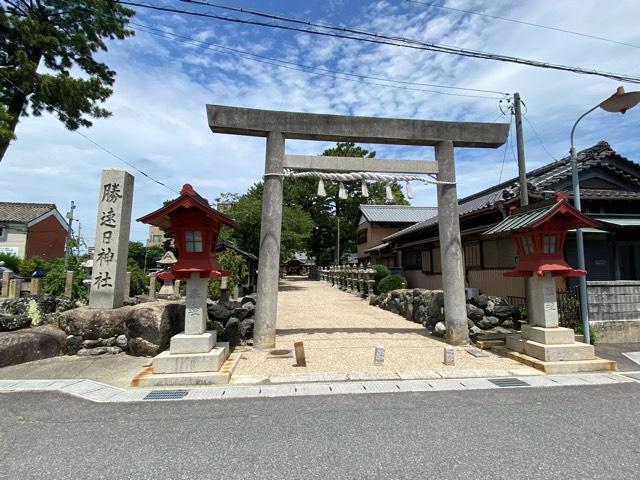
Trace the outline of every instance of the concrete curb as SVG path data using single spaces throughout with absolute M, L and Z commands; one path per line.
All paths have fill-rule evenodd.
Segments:
M 243 398 L 261 398 L 296 397 L 324 395 L 396 393 L 451 391 L 465 391 L 481 389 L 581 386 L 629 383 L 636 383 L 635 380 L 616 373 L 595 373 L 597 374 L 509 376 L 502 376 L 497 379 L 507 382 L 502 386 L 492 382 L 493 378 L 445 378 L 425 380 L 406 380 L 296 383 L 244 386 L 227 385 L 218 387 L 174 389 L 122 389 L 90 380 L 0 380 L 0 393 L 21 392 L 46 392 L 57 391 L 91 401 L 101 403 L 123 403 L 147 401 L 184 400 L 221 400 Z M 145 398 L 154 391 L 156 398 Z

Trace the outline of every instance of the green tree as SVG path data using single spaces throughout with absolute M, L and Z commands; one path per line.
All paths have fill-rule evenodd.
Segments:
M 12 254 L 8 253 L 0 253 L 0 265 L 1 265 L 10 270 L 17 273 L 20 266 L 21 260 L 16 256 Z
M 96 60 L 93 54 L 108 50 L 105 41 L 109 39 L 122 39 L 134 33 L 126 28 L 134 11 L 124 7 L 117 2 L 105 0 L 5 0 L 0 3 L 0 161 L 4 157 L 20 117 L 27 115 L 29 110 L 35 116 L 41 115 L 43 110 L 55 113 L 68 129 L 75 130 L 81 126 L 88 127 L 93 124 L 88 117 L 99 118 L 109 117 L 110 112 L 99 105 L 111 95 L 116 74 L 107 65 Z
M 217 256 L 218 263 L 221 269 L 230 272 L 227 285 L 229 290 L 232 290 L 235 286 L 240 284 L 247 274 L 247 267 L 245 259 L 241 255 L 230 249 L 226 250 Z M 214 279 L 209 281 L 208 288 L 208 296 L 215 300 L 220 300 L 220 279 Z
M 44 279 L 44 289 L 45 293 L 58 297 L 64 294 L 66 278 L 66 271 L 64 267 L 64 258 L 59 258 L 46 262 L 44 268 L 48 271 Z M 87 286 L 83 284 L 85 273 L 84 269 L 80 266 L 80 258 L 73 256 L 69 256 L 68 261 L 67 270 L 73 271 L 72 296 L 76 299 L 86 299 L 88 292 Z
M 283 214 L 281 248 L 281 260 L 286 261 L 294 251 L 303 251 L 315 257 L 319 265 L 333 264 L 337 238 L 338 218 L 340 219 L 340 252 L 356 251 L 355 234 L 355 225 L 359 204 L 408 204 L 403 195 L 400 185 L 392 183 L 393 200 L 386 201 L 386 186 L 380 182 L 368 184 L 369 197 L 362 197 L 360 182 L 344 182 L 349 197 L 343 200 L 338 198 L 338 182 L 325 182 L 326 197 L 318 197 L 317 192 L 318 179 L 305 177 L 285 178 L 283 194 Z M 257 255 L 259 249 L 263 183 L 255 183 L 243 196 L 225 193 L 215 200 L 225 205 L 225 213 L 233 217 L 239 226 L 239 230 L 228 230 L 220 235 L 236 242 L 240 248 Z M 324 151 L 324 156 L 344 156 L 373 158 L 376 154 L 349 142 L 344 142 Z

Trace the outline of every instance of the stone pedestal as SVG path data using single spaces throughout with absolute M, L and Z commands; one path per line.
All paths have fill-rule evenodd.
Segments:
M 159 386 L 227 383 L 223 379 L 230 377 L 230 372 L 218 373 L 229 356 L 229 342 L 216 342 L 216 331 L 206 331 L 207 311 L 207 292 L 208 278 L 200 278 L 199 273 L 193 273 L 186 283 L 187 290 L 185 316 L 185 331 L 171 338 L 169 350 L 161 353 L 152 359 L 152 371 L 145 375 L 136 377 L 133 382 L 138 386 Z M 171 294 L 173 294 L 173 284 L 171 284 Z
M 158 297 L 161 298 L 167 298 L 171 297 L 175 295 L 175 289 L 174 282 L 171 280 L 165 280 L 164 279 L 163 284 L 158 293 Z
M 521 335 L 514 335 L 506 338 L 506 349 L 514 353 L 509 356 L 548 373 L 566 373 L 615 369 L 615 363 L 596 358 L 593 345 L 582 343 L 575 341 L 575 334 L 572 329 L 559 327 L 558 322 L 557 300 L 555 283 L 550 273 L 546 273 L 543 277 L 535 276 L 531 278 L 531 299 L 532 311 L 527 324 L 522 327 Z
M 36 296 L 42 296 L 42 278 L 36 277 L 31 279 L 30 286 L 30 291 L 31 295 Z

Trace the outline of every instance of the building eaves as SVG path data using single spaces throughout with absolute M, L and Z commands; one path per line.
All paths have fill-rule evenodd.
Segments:
M 432 216 L 437 213 L 437 207 L 423 207 L 400 205 L 360 205 L 360 209 L 366 220 L 372 223 L 413 223 L 422 221 Z
M 55 204 L 28 203 L 6 202 L 0 202 L 0 222 L 13 223 L 21 223 L 26 224 L 44 215 L 52 210 L 56 209 Z

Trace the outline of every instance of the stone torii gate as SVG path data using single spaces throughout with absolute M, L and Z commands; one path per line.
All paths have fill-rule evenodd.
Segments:
M 442 183 L 437 185 L 439 233 L 441 248 L 442 272 L 448 343 L 455 345 L 468 344 L 468 332 L 464 284 L 464 266 L 460 235 L 454 155 L 454 147 L 479 148 L 497 148 L 506 142 L 509 129 L 509 124 L 457 122 L 346 116 L 262 110 L 207 104 L 208 123 L 212 132 L 240 135 L 266 137 L 266 153 L 259 256 L 257 298 L 254 337 L 254 347 L 258 349 L 275 348 L 284 168 L 328 170 L 437 174 Z M 329 157 L 285 156 L 285 139 L 427 146 L 435 146 L 436 161 L 387 161 L 375 159 Z

